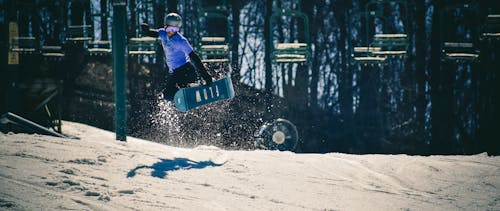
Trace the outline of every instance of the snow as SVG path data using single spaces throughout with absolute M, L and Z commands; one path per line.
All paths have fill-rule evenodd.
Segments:
M 114 133 L 74 122 L 64 122 L 64 132 L 81 139 L 68 139 L 26 134 L 0 134 L 0 210 L 58 210 L 62 209 L 95 210 L 500 210 L 500 157 L 493 157 L 482 154 L 471 156 L 432 156 L 382 155 L 354 155 L 334 153 L 324 154 L 298 154 L 290 152 L 268 151 L 227 151 L 211 146 L 199 146 L 195 148 L 178 148 L 129 137 L 127 142 L 116 141 Z

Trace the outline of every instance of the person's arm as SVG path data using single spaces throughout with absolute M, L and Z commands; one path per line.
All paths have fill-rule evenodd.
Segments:
M 208 73 L 207 69 L 206 69 L 197 53 L 194 50 L 189 53 L 189 56 L 191 60 L 194 64 L 201 76 L 207 84 L 209 84 L 213 82 L 212 78 Z
M 142 35 L 149 36 L 149 37 L 153 37 L 157 38 L 159 36 L 158 31 L 159 30 L 150 29 L 148 25 L 149 24 L 143 23 L 141 25 L 141 31 Z

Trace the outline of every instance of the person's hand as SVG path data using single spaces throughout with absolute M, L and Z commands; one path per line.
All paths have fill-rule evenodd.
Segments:
M 212 77 L 208 76 L 207 76 L 203 78 L 205 82 L 205 85 L 210 85 L 213 81 Z
M 207 68 L 203 65 L 200 72 L 202 77 L 205 82 L 205 85 L 210 85 L 213 81 L 212 77 L 208 72 Z
M 155 37 L 155 38 L 158 37 L 158 31 L 155 29 L 150 29 L 149 25 L 146 23 L 141 23 L 140 28 L 141 26 L 141 34 L 142 36 Z
M 141 32 L 144 34 L 148 32 L 149 30 L 149 25 L 146 23 L 141 23 L 141 27 L 140 25 L 141 29 Z

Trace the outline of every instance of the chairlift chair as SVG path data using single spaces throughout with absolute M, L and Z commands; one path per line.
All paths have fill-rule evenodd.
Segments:
M 456 63 L 465 64 L 475 62 L 479 60 L 479 51 L 477 47 L 473 43 L 474 40 L 465 42 L 461 41 L 458 42 L 454 41 L 451 42 L 447 40 L 442 43 L 441 48 L 442 51 L 441 56 L 441 61 L 448 61 Z M 474 20 L 470 23 L 470 27 L 475 28 L 479 21 L 480 20 L 476 18 L 479 5 L 477 1 L 468 1 L 464 3 L 459 3 L 447 5 L 440 15 L 442 16 L 445 14 L 453 13 L 453 10 L 459 8 L 473 13 L 467 18 Z M 479 31 L 475 31 L 476 33 L 480 33 Z
M 481 30 L 481 39 L 492 40 L 500 41 L 500 14 L 489 14 L 486 19 L 486 21 Z
M 309 23 L 307 15 L 304 13 L 299 11 L 291 10 L 284 9 L 274 13 L 271 15 L 270 28 L 269 32 L 270 34 L 270 38 L 272 39 L 274 34 L 273 29 L 274 24 L 277 18 L 285 16 L 289 17 L 293 17 L 301 19 L 304 27 L 304 42 L 280 43 L 276 43 L 275 45 L 271 45 L 271 54 L 272 62 L 276 64 L 283 63 L 308 63 L 310 59 L 310 44 Z
M 91 26 L 89 25 L 69 25 L 66 32 L 66 41 L 70 42 L 71 43 L 83 43 L 92 40 L 92 38 L 90 36 Z
M 147 57 L 154 57 L 156 54 L 156 46 L 158 42 L 158 38 L 148 37 L 142 37 L 138 38 L 130 38 L 128 44 L 128 52 L 129 56 L 138 57 L 144 56 Z
M 111 47 L 111 42 L 108 40 L 92 40 L 87 43 L 87 51 L 90 56 L 104 56 L 111 55 L 112 50 Z
M 366 36 L 367 42 L 371 48 L 380 50 L 370 52 L 373 56 L 378 57 L 383 57 L 389 59 L 405 59 L 408 50 L 409 42 L 407 34 L 401 33 L 380 33 L 373 35 L 371 42 L 367 40 L 371 37 L 369 36 L 370 30 L 369 31 L 370 23 L 370 17 L 374 17 L 379 18 L 385 20 L 384 5 L 395 3 L 400 4 L 404 8 L 405 12 L 409 12 L 408 4 L 407 1 L 401 0 L 371 0 L 366 4 L 364 14 L 366 21 Z M 403 16 L 403 20 L 407 26 L 408 15 Z
M 355 64 L 360 64 L 364 66 L 373 66 L 378 65 L 385 64 L 386 58 L 382 56 L 374 54 L 376 52 L 380 52 L 382 48 L 378 47 L 373 47 L 367 46 L 369 47 L 354 47 L 351 54 L 352 62 Z
M 199 0 L 199 13 L 205 20 L 207 22 L 215 20 L 226 22 L 227 30 L 223 30 L 217 34 L 213 34 L 207 33 L 207 36 L 202 36 L 198 42 L 198 49 L 202 57 L 202 63 L 229 63 L 230 59 L 230 46 L 229 31 L 228 10 L 227 5 L 225 0 L 215 1 L 212 2 L 204 0 Z
M 12 52 L 16 52 L 22 54 L 33 54 L 37 52 L 37 41 L 35 37 L 13 37 L 12 42 L 9 48 L 10 51 Z
M 476 61 L 479 57 L 479 53 L 474 47 L 473 43 L 463 43 L 449 42 L 445 42 L 442 47 L 442 55 L 441 57 L 443 61 L 453 61 L 457 63 L 468 63 Z
M 62 48 L 62 46 L 56 46 L 50 45 L 52 46 L 44 45 L 41 49 L 41 54 L 44 59 L 49 60 L 61 61 L 65 54 Z
M 406 34 L 375 34 L 372 42 L 370 45 L 374 48 L 380 48 L 380 51 L 372 51 L 372 54 L 378 56 L 389 58 L 404 59 L 407 53 L 409 42 Z

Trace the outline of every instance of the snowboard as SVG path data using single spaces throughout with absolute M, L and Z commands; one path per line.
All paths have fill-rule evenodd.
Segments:
M 200 85 L 193 87 L 183 88 L 177 91 L 174 97 L 174 102 L 175 106 L 178 110 L 182 112 L 186 112 L 193 109 L 198 107 L 204 105 L 214 102 L 233 98 L 235 95 L 231 79 L 230 77 L 226 77 L 215 81 L 208 85 Z

